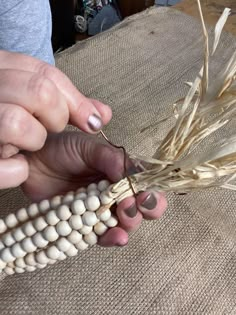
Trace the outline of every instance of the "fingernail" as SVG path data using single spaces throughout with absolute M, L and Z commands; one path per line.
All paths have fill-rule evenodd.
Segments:
M 128 217 L 133 218 L 135 217 L 137 213 L 137 209 L 135 204 L 133 204 L 133 205 L 126 209 L 125 212 Z
M 157 200 L 153 194 L 152 193 L 148 195 L 141 205 L 144 208 L 148 210 L 153 210 L 157 205 Z
M 103 124 L 102 123 L 101 118 L 94 114 L 92 115 L 90 115 L 88 120 L 88 124 L 91 130 L 92 129 L 94 131 L 98 131 L 102 129 Z

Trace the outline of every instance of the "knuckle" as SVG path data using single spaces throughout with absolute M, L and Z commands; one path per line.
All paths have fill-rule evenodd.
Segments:
M 30 80 L 29 83 L 29 90 L 35 95 L 36 95 L 38 102 L 45 107 L 52 106 L 53 106 L 54 102 L 53 102 L 55 90 L 55 87 L 52 81 L 47 78 L 43 76 L 38 74 L 34 74 Z
M 41 61 L 38 65 L 37 73 L 39 73 L 46 77 L 50 78 L 55 77 L 58 71 L 58 69 L 46 63 L 42 62 Z
M 69 120 L 69 110 L 66 102 L 63 96 L 56 86 L 53 81 L 52 81 L 44 74 L 35 74 L 31 79 L 29 84 L 29 88 L 34 95 L 36 95 L 38 104 L 40 104 L 40 108 L 39 112 L 37 116 L 38 116 L 40 120 L 43 118 L 43 122 L 47 124 L 45 126 L 49 131 L 56 132 L 60 132 L 64 129 L 67 124 Z M 44 64 L 43 67 L 47 68 Z M 47 115 L 45 111 L 45 110 L 47 110 Z
M 19 108 L 15 107 L 13 108 L 9 105 L 6 110 L 4 110 L 1 116 L 0 121 L 0 130 L 1 138 L 5 139 L 4 138 L 4 137 L 9 138 L 9 140 L 15 142 L 13 141 L 17 138 L 22 137 L 26 134 L 28 125 L 28 119 L 27 115 L 24 111 Z

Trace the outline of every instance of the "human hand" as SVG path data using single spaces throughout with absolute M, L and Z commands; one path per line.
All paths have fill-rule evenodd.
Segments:
M 37 202 L 43 199 L 53 197 L 54 195 L 63 194 L 72 190 L 76 190 L 80 187 L 85 187 L 92 182 L 96 182 L 102 179 L 108 178 L 112 182 L 116 182 L 124 177 L 124 159 L 122 151 L 111 146 L 96 137 L 77 132 L 65 132 L 63 133 L 49 136 L 44 146 L 40 151 L 26 154 L 29 165 L 29 177 L 22 186 L 24 193 L 33 200 Z M 118 216 L 119 226 L 111 229 L 100 238 L 99 244 L 103 246 L 122 246 L 127 244 L 128 240 L 128 232 L 137 229 L 141 223 L 143 219 L 158 219 L 163 213 L 167 205 L 164 195 L 156 192 L 150 192 L 146 191 L 139 194 L 136 198 L 130 197 L 125 199 L 116 207 L 116 215 Z M 134 168 L 130 160 L 126 166 L 132 173 Z
M 0 51 L 0 172 L 1 176 L 0 189 L 18 186 L 27 179 L 29 173 L 28 164 L 24 156 L 17 153 L 21 150 L 36 151 L 42 148 L 46 140 L 48 132 L 60 132 L 64 129 L 68 122 L 88 133 L 95 133 L 101 129 L 103 125 L 107 124 L 111 118 L 111 111 L 109 107 L 97 101 L 89 99 L 80 93 L 66 76 L 56 68 L 32 57 L 21 54 Z

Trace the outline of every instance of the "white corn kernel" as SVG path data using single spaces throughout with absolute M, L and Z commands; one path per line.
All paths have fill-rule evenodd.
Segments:
M 58 239 L 56 243 L 57 248 L 61 251 L 64 252 L 66 252 L 71 246 L 71 242 L 70 242 L 65 238 L 64 237 L 59 239 Z
M 92 183 L 88 185 L 87 188 L 87 192 L 89 192 L 97 189 L 97 184 L 96 183 Z
M 46 200 L 42 200 L 39 204 L 38 207 L 40 212 L 42 213 L 46 213 L 50 208 L 50 204 L 49 200 L 45 199 Z
M 3 261 L 7 263 L 12 262 L 16 259 L 15 258 L 12 254 L 10 250 L 10 248 L 3 248 L 5 249 L 1 250 L 0 255 L 0 259 Z
M 46 253 L 47 257 L 53 260 L 57 260 L 60 255 L 60 251 L 58 249 L 55 245 L 54 245 L 50 246 L 50 247 L 46 249 Z
M 27 209 L 27 212 L 29 216 L 30 217 L 32 218 L 37 216 L 39 213 L 39 208 L 37 204 L 36 203 L 32 203 Z
M 82 215 L 86 210 L 84 203 L 82 200 L 78 199 L 79 200 L 75 200 L 71 205 L 71 209 L 73 214 Z
M 0 234 L 4 233 L 7 229 L 7 225 L 5 223 L 3 219 L 0 219 Z
M 85 205 L 87 210 L 92 211 L 97 211 L 95 210 L 99 209 L 100 205 L 100 201 L 98 197 L 96 196 L 89 196 L 85 201 Z
M 99 220 L 104 221 L 105 221 L 109 220 L 111 216 L 111 212 L 110 209 L 106 209 L 106 210 L 100 213 L 98 212 L 96 213 Z
M 91 245 L 91 246 L 96 244 L 98 239 L 97 235 L 93 232 L 90 232 L 90 233 L 84 236 L 83 239 L 87 244 Z
M 53 226 L 47 226 L 43 232 L 43 236 L 47 241 L 52 242 L 56 241 L 58 239 L 59 235 L 57 232 L 55 227 Z
M 16 273 L 24 273 L 25 271 L 25 269 L 18 267 L 16 267 L 15 270 Z
M 32 272 L 36 270 L 36 267 L 34 266 L 26 266 L 25 269 L 27 272 Z
M 57 261 L 59 258 L 61 254 L 61 251 L 60 254 L 58 258 L 56 259 L 49 259 L 48 265 L 52 265 L 57 262 Z
M 66 205 L 61 205 L 61 207 L 60 205 L 56 211 L 56 214 L 60 220 L 66 221 L 67 220 L 71 217 L 72 213 L 70 211 L 69 207 Z
M 101 201 L 102 204 L 105 205 L 109 204 L 111 203 L 113 199 L 108 196 L 106 191 L 102 191 L 104 192 L 101 192 L 100 197 L 99 197 Z
M 27 236 L 31 236 L 35 234 L 36 232 L 36 230 L 32 223 L 33 222 L 26 222 L 22 227 L 22 229 L 23 233 Z
M 1 259 L 0 260 L 0 270 L 4 269 L 5 268 L 7 263 L 5 262 Z
M 35 266 L 37 263 L 35 257 L 35 253 L 31 253 L 27 254 L 24 258 L 24 262 L 25 260 L 26 265 L 33 266 Z
M 28 253 L 34 252 L 37 248 L 36 247 L 32 241 L 33 240 L 29 237 L 26 238 L 21 241 L 21 245 L 23 250 Z
M 56 228 L 57 233 L 61 236 L 66 236 L 70 234 L 72 230 L 72 229 L 67 221 L 61 221 L 57 223 Z
M 86 193 L 86 191 L 87 191 L 85 187 L 80 187 L 82 188 L 79 188 L 76 190 L 76 194 L 82 193 Z
M 29 216 L 26 209 L 24 208 L 19 209 L 16 213 L 16 217 L 19 222 L 26 222 L 24 221 L 28 220 Z
M 73 199 L 78 200 L 84 200 L 82 201 L 86 200 L 87 196 L 88 195 L 84 192 L 79 192 L 81 193 L 76 193 L 75 198 Z
M 79 253 L 78 252 L 77 248 L 73 245 L 71 245 L 69 249 L 65 252 L 65 255 L 71 257 L 75 256 Z
M 98 187 L 98 190 L 102 192 L 103 191 L 107 189 L 110 185 L 110 182 L 107 180 L 101 180 L 98 184 L 97 189 Z
M 33 224 L 35 228 L 37 231 L 41 231 L 45 229 L 48 225 L 44 218 L 43 217 L 40 217 L 36 218 L 33 222 Z
M 21 268 L 25 268 L 26 266 L 26 264 L 24 258 L 20 257 L 21 258 L 17 258 L 14 263 L 16 264 L 14 265 Z
M 89 245 L 87 243 L 82 240 L 77 244 L 75 244 L 75 246 L 78 250 L 83 251 L 81 250 L 86 250 L 87 249 Z
M 15 263 L 12 261 L 7 264 L 9 266 L 7 267 L 15 268 Z
M 94 232 L 98 235 L 100 236 L 104 234 L 108 229 L 108 228 L 104 223 L 100 222 L 98 222 L 94 227 Z
M 15 229 L 12 234 L 14 238 L 17 242 L 19 242 L 25 238 L 26 236 L 23 232 L 21 227 L 19 227 Z
M 69 220 L 69 223 L 72 229 L 76 230 L 80 230 L 78 229 L 82 228 L 83 225 L 82 220 L 80 215 L 72 215 Z
M 23 250 L 21 244 L 19 243 L 14 244 L 11 248 L 11 252 L 14 257 L 19 258 L 24 257 L 26 255 L 26 251 Z
M 15 214 L 12 213 L 8 215 L 7 216 L 4 221 L 8 228 L 12 228 L 16 226 L 18 223 L 18 221 L 15 215 Z
M 94 190 L 92 190 L 88 192 L 88 196 L 98 196 L 99 198 L 100 194 L 100 191 L 96 189 Z
M 91 211 L 86 211 L 82 216 L 82 220 L 85 225 L 90 226 L 94 226 L 98 221 L 98 219 L 95 213 Z
M 62 261 L 60 260 L 64 260 L 68 257 L 63 253 L 65 252 L 60 252 L 60 254 L 58 258 L 58 260 Z
M 38 269 L 42 269 L 46 267 L 48 265 L 46 264 L 36 264 L 36 268 Z
M 107 225 L 106 226 L 110 228 L 113 227 L 117 226 L 118 222 L 116 218 L 112 216 L 106 221 L 103 222 Z
M 62 198 L 62 203 L 68 205 L 69 205 L 73 202 L 74 198 L 74 193 L 72 192 L 68 193 Z
M 93 227 L 84 225 L 80 230 L 79 228 L 79 232 L 84 235 L 89 234 L 93 229 Z
M 81 234 L 77 231 L 73 230 L 67 237 L 68 241 L 72 243 L 73 244 L 75 244 L 79 242 L 82 238 L 82 234 Z
M 35 259 L 37 262 L 38 263 L 43 265 L 48 263 L 49 261 L 49 259 L 46 254 L 44 250 L 39 251 L 37 254 L 36 252 Z
M 9 232 L 5 234 L 2 236 L 2 242 L 6 245 L 4 246 L 9 246 L 9 247 L 13 245 L 15 243 L 15 239 L 13 237 L 11 232 Z
M 62 196 L 54 196 L 50 201 L 50 205 L 52 209 L 56 209 L 58 206 L 62 204 Z
M 32 236 L 32 240 L 34 244 L 37 248 L 43 248 L 47 246 L 48 242 L 48 240 L 46 240 L 43 236 L 43 232 L 38 232 Z
M 8 275 L 13 275 L 15 272 L 13 268 L 7 267 L 5 269 L 4 267 L 4 272 Z
M 15 266 L 14 262 L 9 262 L 8 265 L 9 267 L 14 268 L 15 268 Z
M 46 221 L 49 225 L 53 225 L 52 226 L 57 224 L 60 220 L 57 216 L 56 211 L 57 210 L 50 210 L 46 215 L 45 217 Z

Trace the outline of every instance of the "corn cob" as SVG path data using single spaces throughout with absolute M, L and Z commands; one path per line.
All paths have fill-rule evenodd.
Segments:
M 110 207 L 116 201 L 109 196 L 108 191 L 110 184 L 107 180 L 102 180 L 98 184 L 92 183 L 86 188 L 81 188 L 74 192 L 70 192 L 63 196 L 56 196 L 49 200 L 43 200 L 38 204 L 34 203 L 25 208 L 19 209 L 15 214 L 11 213 L 4 219 L 0 219 L 0 233 L 1 237 L 0 246 L 0 271 L 10 275 L 16 273 L 22 273 L 26 271 L 33 271 L 39 268 L 43 268 L 50 264 L 54 264 L 57 260 L 64 260 L 65 258 L 77 255 L 79 251 L 87 249 L 88 247 L 96 244 L 98 237 L 105 233 L 107 229 L 116 226 L 118 222 L 116 218 L 111 212 Z

